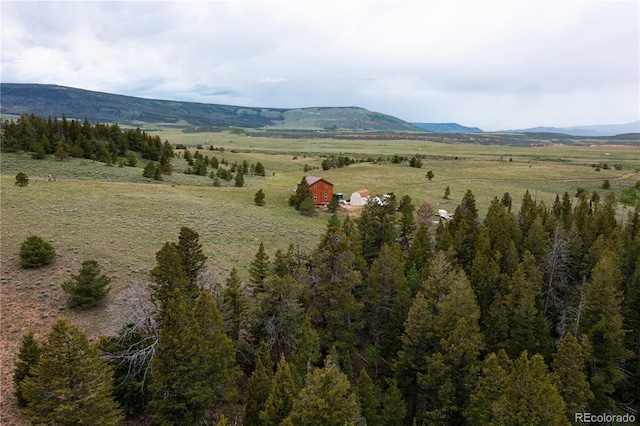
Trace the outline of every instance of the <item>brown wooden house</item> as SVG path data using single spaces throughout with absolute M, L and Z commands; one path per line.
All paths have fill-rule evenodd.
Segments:
M 313 199 L 316 205 L 327 204 L 331 201 L 333 194 L 333 184 L 321 178 L 312 176 L 307 176 L 306 179 L 309 185 L 312 199 Z

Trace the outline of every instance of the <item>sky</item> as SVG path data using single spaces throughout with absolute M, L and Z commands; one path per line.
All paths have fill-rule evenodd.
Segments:
M 17 2 L 1 0 L 0 78 L 1 82 L 54 84 L 138 97 L 260 107 L 293 108 L 319 106 L 358 106 L 413 122 L 455 122 L 488 130 L 514 129 L 541 126 L 566 126 L 627 123 L 640 119 L 640 1 L 586 0 L 465 0 L 375 1 L 371 0 L 259 1 L 125 1 Z

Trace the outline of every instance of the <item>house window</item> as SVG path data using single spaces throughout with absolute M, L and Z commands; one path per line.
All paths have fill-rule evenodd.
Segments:
M 314 185 L 313 189 L 316 190 L 317 190 L 317 185 Z
M 326 183 L 324 186 L 325 191 L 326 190 L 328 189 L 328 185 Z
M 317 201 L 317 194 L 313 194 L 314 201 Z
M 328 199 L 328 194 L 326 193 L 324 193 L 324 200 L 327 201 Z

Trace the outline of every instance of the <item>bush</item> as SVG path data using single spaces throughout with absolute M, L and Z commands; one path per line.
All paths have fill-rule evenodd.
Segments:
M 143 171 L 143 176 L 149 178 L 153 178 L 155 174 L 156 168 L 153 162 L 151 161 L 146 164 L 146 165 Z
M 51 263 L 55 256 L 55 251 L 52 245 L 45 241 L 39 236 L 34 235 L 27 238 L 22 244 L 20 248 L 20 266 L 23 268 L 37 268 Z
M 312 216 L 316 214 L 316 207 L 314 201 L 310 198 L 305 198 L 301 203 L 298 209 L 301 214 L 307 216 Z
M 255 205 L 260 206 L 264 206 L 265 204 L 265 194 L 263 190 L 259 188 L 258 192 L 256 192 L 254 199 L 254 201 Z
M 607 179 L 608 180 L 604 180 L 602 184 L 602 188 L 605 189 L 610 189 L 611 187 L 610 181 Z
M 100 275 L 100 267 L 97 261 L 91 259 L 84 261 L 78 274 L 73 276 L 71 280 L 67 281 L 62 284 L 62 289 L 71 295 L 69 303 L 70 308 L 79 307 L 86 308 L 94 306 L 112 289 L 109 286 L 111 279 L 105 275 Z
M 17 185 L 21 187 L 24 187 L 28 185 L 29 180 L 27 174 L 23 172 L 19 172 L 16 176 L 15 178 L 16 180 L 15 185 Z

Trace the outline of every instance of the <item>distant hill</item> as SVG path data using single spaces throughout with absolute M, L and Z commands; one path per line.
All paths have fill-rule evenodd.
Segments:
M 182 128 L 215 127 L 269 128 L 285 130 L 292 129 L 349 131 L 419 132 L 420 129 L 398 118 L 356 107 L 321 107 L 294 109 L 249 107 L 147 99 L 92 91 L 55 85 L 0 83 L 0 113 L 17 115 L 25 113 L 46 117 L 50 116 L 60 118 L 64 113 L 68 118 L 87 119 L 91 122 L 113 123 L 137 125 L 148 123 L 171 125 Z
M 546 127 L 539 127 L 514 130 L 507 130 L 503 132 L 524 133 L 560 133 L 575 136 L 602 137 L 619 135 L 621 134 L 640 133 L 640 120 L 634 122 L 622 124 L 591 125 L 567 127 L 566 128 Z
M 463 126 L 457 123 L 410 123 L 422 129 L 430 132 L 441 133 L 456 133 L 483 132 L 483 130 L 479 128 L 475 127 L 469 127 Z

